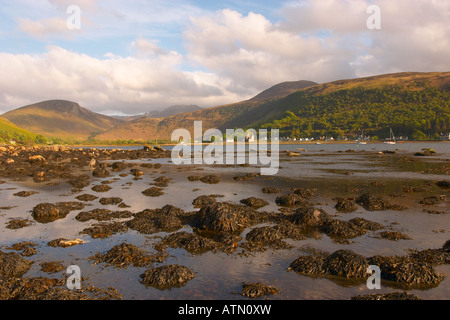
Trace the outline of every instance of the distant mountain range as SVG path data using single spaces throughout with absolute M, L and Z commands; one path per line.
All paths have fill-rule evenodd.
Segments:
M 195 111 L 203 108 L 199 106 L 195 105 L 174 105 L 166 108 L 162 110 L 156 110 L 148 112 L 143 114 L 126 116 L 111 116 L 114 118 L 121 120 L 127 121 L 131 121 L 143 118 L 162 118 L 171 116 L 177 114 Z
M 205 109 L 194 105 L 176 105 L 160 112 L 151 112 L 131 118 L 112 117 L 92 112 L 73 102 L 61 100 L 49 100 L 26 106 L 7 112 L 1 116 L 9 122 L 32 133 L 50 137 L 73 140 L 85 140 L 89 138 L 100 141 L 109 140 L 169 140 L 173 131 L 178 128 L 183 128 L 193 131 L 193 121 L 203 121 L 203 129 L 216 128 L 221 130 L 237 128 L 278 128 L 282 135 L 295 137 L 321 135 L 331 135 L 358 134 L 362 131 L 369 135 L 385 136 L 391 126 L 397 134 L 411 135 L 420 133 L 430 136 L 450 130 L 450 72 L 419 73 L 409 72 L 382 75 L 371 77 L 343 80 L 320 84 L 310 81 L 292 81 L 278 84 L 245 101 Z

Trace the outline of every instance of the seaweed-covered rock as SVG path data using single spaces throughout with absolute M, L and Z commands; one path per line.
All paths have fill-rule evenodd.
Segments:
M 194 273 L 188 268 L 184 266 L 178 265 L 168 265 L 149 269 L 140 275 L 141 279 L 141 283 L 147 286 L 151 286 L 160 289 L 165 289 L 175 287 L 179 287 L 184 286 L 187 282 L 195 277 Z
M 152 213 L 148 214 L 138 214 L 132 219 L 126 222 L 126 226 L 143 234 L 150 234 L 162 231 L 169 232 L 175 231 L 181 228 L 182 226 L 181 220 L 175 216 L 166 215 L 158 213 Z
M 397 282 L 405 285 L 409 287 L 423 287 L 436 286 L 444 279 L 444 275 L 437 272 L 433 269 L 431 264 L 406 256 L 392 256 L 390 257 L 377 256 L 369 258 L 370 264 L 379 266 L 381 270 L 381 277 L 386 280 Z
M 10 219 L 5 227 L 6 228 L 15 230 L 30 226 L 33 222 L 31 220 L 27 219 L 18 218 L 16 219 Z
M 156 262 L 162 262 L 167 255 L 155 254 L 157 255 L 148 255 L 145 251 L 134 245 L 127 243 L 122 243 L 115 246 L 105 253 L 104 254 L 98 253 L 88 259 L 90 260 L 94 260 L 94 264 L 103 263 L 113 265 L 118 268 L 126 268 L 131 265 L 138 267 L 148 266 Z
M 200 208 L 206 205 L 209 205 L 217 203 L 216 198 L 218 196 L 214 195 L 201 195 L 194 199 L 192 203 L 196 208 Z
M 79 202 L 59 202 L 55 204 L 46 203 L 42 203 L 35 206 L 32 211 L 32 216 L 37 222 L 42 223 L 47 223 L 52 222 L 56 220 L 65 218 L 70 211 L 79 210 L 83 209 L 85 205 Z
M 146 196 L 154 197 L 158 197 L 164 194 L 163 189 L 159 187 L 152 187 L 143 191 L 142 194 L 144 194 Z
M 85 174 L 82 174 L 78 176 L 71 176 L 67 182 L 75 188 L 80 189 L 87 187 L 90 183 L 90 178 L 89 176 Z
M 115 171 L 122 171 L 128 167 L 128 165 L 124 162 L 116 162 L 112 163 L 112 170 Z
M 87 194 L 82 194 L 84 195 L 80 195 L 75 198 L 78 200 L 87 202 L 96 200 L 97 198 L 98 200 L 98 197 L 93 195 Z
M 66 279 L 52 279 L 44 277 L 39 277 L 37 278 L 0 278 L 0 300 L 91 300 L 120 299 L 121 295 L 113 288 L 104 289 L 92 287 L 87 290 L 70 290 L 66 288 Z
M 266 285 L 260 282 L 255 282 L 257 283 L 244 283 L 241 295 L 250 298 L 258 298 L 262 296 L 269 295 L 275 295 L 279 293 L 279 289 L 275 288 L 276 287 Z
M 107 192 L 112 189 L 110 186 L 103 184 L 99 185 L 96 185 L 91 188 L 93 191 L 101 193 L 99 192 Z
M 293 262 L 290 265 L 289 269 L 301 274 L 310 275 L 329 275 L 347 278 L 363 278 L 367 277 L 367 269 L 369 265 L 369 260 L 363 256 L 357 254 L 350 250 L 339 250 L 331 254 L 320 251 L 315 251 L 313 254 L 305 256 L 301 256 Z
M 126 232 L 128 229 L 126 225 L 120 222 L 111 222 L 113 223 L 100 222 L 82 230 L 79 234 L 85 234 L 90 235 L 93 239 L 100 238 L 107 238 L 113 235 L 113 234 Z
M 211 184 L 216 184 L 220 183 L 220 177 L 216 175 L 208 175 L 200 178 L 200 181 L 204 183 Z
M 266 201 L 262 199 L 254 197 L 249 197 L 251 198 L 246 198 L 239 201 L 245 205 L 246 205 L 255 209 L 258 209 L 268 205 L 270 204 Z
M 421 299 L 415 295 L 407 292 L 391 292 L 393 293 L 378 294 L 358 295 L 351 298 L 353 300 L 379 300 L 377 301 L 386 300 L 423 300 Z
M 266 194 L 276 194 L 281 192 L 281 189 L 272 187 L 263 187 L 261 191 Z
M 31 268 L 32 262 L 28 261 L 18 254 L 14 252 L 6 253 L 0 251 L 0 276 L 11 277 L 20 277 L 24 274 Z
M 102 198 L 98 201 L 103 205 L 117 205 L 124 201 L 122 200 L 124 199 L 117 197 L 111 197 L 107 198 Z
M 251 225 L 255 215 L 252 209 L 245 206 L 238 205 L 227 203 L 217 203 L 211 205 L 203 206 L 198 213 L 195 220 L 193 222 L 193 226 L 202 229 L 207 229 L 213 231 L 219 231 L 230 232 L 241 231 L 245 228 Z
M 211 250 L 217 249 L 220 245 L 218 243 L 210 239 L 201 236 L 194 233 L 190 233 L 182 231 L 182 232 L 173 233 L 164 238 L 156 247 L 159 251 L 160 250 L 166 247 L 178 248 L 182 248 L 189 252 L 194 254 L 201 253 Z
M 80 212 L 75 218 L 77 221 L 84 222 L 91 220 L 102 221 L 108 221 L 114 219 L 121 219 L 128 218 L 132 217 L 132 213 L 128 211 L 113 211 L 105 209 L 93 209 L 93 210 L 85 212 Z
M 347 213 L 356 211 L 358 207 L 357 206 L 352 199 L 346 199 L 339 197 L 335 199 L 337 200 L 337 202 L 335 206 L 336 210 L 339 212 Z
M 110 175 L 109 171 L 102 167 L 96 167 L 98 168 L 94 169 L 92 173 L 94 177 L 101 178 L 110 176 Z
M 380 196 L 371 194 L 364 194 L 362 195 L 356 199 L 356 203 L 357 203 L 364 207 L 366 210 L 371 211 L 382 210 L 386 210 L 391 208 L 391 206 L 387 201 L 383 200 Z
M 185 214 L 184 210 L 183 210 L 172 205 L 166 205 L 160 209 L 159 212 L 160 214 L 168 216 L 177 217 L 183 216 Z
M 250 251 L 263 251 L 267 248 L 264 247 L 270 247 L 274 249 L 278 249 L 291 248 L 291 246 L 281 240 L 282 236 L 281 232 L 276 228 L 268 226 L 258 227 L 251 230 L 246 236 L 247 242 L 242 244 L 241 246 L 246 249 Z
M 436 185 L 442 188 L 449 188 L 450 186 L 450 181 L 447 181 L 444 180 L 436 182 Z
M 441 195 L 439 196 L 432 196 L 426 197 L 420 201 L 420 205 L 421 204 L 424 206 L 434 206 L 443 203 L 446 199 L 446 195 Z
M 306 200 L 301 196 L 297 194 L 289 194 L 277 197 L 275 201 L 277 205 L 285 207 L 290 207 L 307 206 L 311 206 L 311 203 Z
M 335 219 L 330 219 L 325 222 L 322 227 L 322 231 L 332 238 L 336 240 L 343 239 L 349 239 L 354 238 L 365 234 L 368 230 L 372 230 L 370 231 L 381 229 L 383 226 L 377 223 L 361 218 L 355 218 L 348 221 L 339 220 Z
M 40 193 L 36 191 L 20 191 L 22 192 L 18 192 L 13 194 L 14 196 L 23 197 L 28 197 L 35 194 L 36 194 Z
M 358 254 L 357 254 L 350 250 L 338 250 L 330 255 L 325 259 L 323 267 L 326 271 L 326 274 L 331 275 L 348 278 L 363 278 L 367 277 L 367 268 L 369 267 L 369 263 L 367 258 Z
M 299 195 L 304 198 L 309 200 L 317 193 L 317 189 L 315 188 L 294 188 L 293 193 Z
M 312 207 L 299 207 L 291 217 L 290 215 L 290 221 L 298 225 L 306 227 L 312 227 L 322 225 L 329 217 L 327 213 L 323 210 Z
M 411 253 L 411 257 L 420 261 L 423 261 L 432 265 L 450 264 L 450 239 L 441 248 L 435 249 L 428 249 Z

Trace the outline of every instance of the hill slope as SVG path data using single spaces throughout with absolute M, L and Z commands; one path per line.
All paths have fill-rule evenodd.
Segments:
M 241 115 L 269 101 L 276 100 L 294 92 L 318 84 L 311 81 L 294 81 L 292 82 L 285 82 L 274 86 L 268 89 L 251 99 L 237 103 L 183 113 L 159 119 L 155 119 L 143 118 L 128 122 L 96 136 L 96 139 L 103 140 L 131 139 L 138 140 L 150 140 L 157 139 L 170 140 L 172 132 L 176 129 L 180 128 L 184 128 L 188 130 L 193 134 L 193 122 L 202 120 L 204 129 L 211 128 L 217 128 L 222 130 L 235 127 L 227 127 L 228 123 L 231 123 Z
M 450 131 L 450 71 L 441 73 L 399 73 L 347 80 L 342 80 L 310 87 L 268 104 L 262 105 L 241 116 L 246 119 L 254 119 L 257 114 L 265 115 L 254 121 L 248 121 L 247 127 L 266 128 L 279 128 L 281 135 L 299 138 L 329 135 L 336 137 L 347 134 L 356 135 L 363 131 L 367 135 L 375 135 L 381 138 L 389 137 L 389 126 L 393 129 L 397 136 L 403 135 L 412 138 L 425 135 L 435 139 L 439 133 Z
M 49 137 L 56 137 L 64 139 L 86 139 L 91 136 L 112 128 L 124 122 L 123 121 L 93 112 L 81 107 L 78 103 L 62 100 L 49 100 L 26 106 L 10 111 L 2 115 L 2 116 L 18 126 L 30 131 Z
M 27 143 L 31 143 L 35 142 L 37 135 L 31 132 L 21 128 L 17 126 L 8 120 L 0 116 L 0 143 L 9 143 L 10 140 L 13 140 L 17 142 Z

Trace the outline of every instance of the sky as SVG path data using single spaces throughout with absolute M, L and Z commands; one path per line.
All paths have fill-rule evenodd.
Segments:
M 58 99 L 74 101 L 93 111 L 110 115 L 132 115 L 165 108 L 177 104 L 196 104 L 206 108 L 245 100 L 274 85 L 286 81 L 310 80 L 318 83 L 397 72 L 439 72 L 450 71 L 450 0 L 295 0 L 285 1 L 263 0 L 165 0 L 0 0 L 0 114 L 18 107 L 45 100 Z M 367 10 L 375 5 L 379 11 Z

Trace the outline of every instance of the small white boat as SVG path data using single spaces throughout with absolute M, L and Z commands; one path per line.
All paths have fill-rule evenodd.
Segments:
M 394 145 L 396 144 L 395 137 L 391 128 L 390 129 L 390 136 L 389 140 L 388 140 L 383 143 L 388 144 Z

